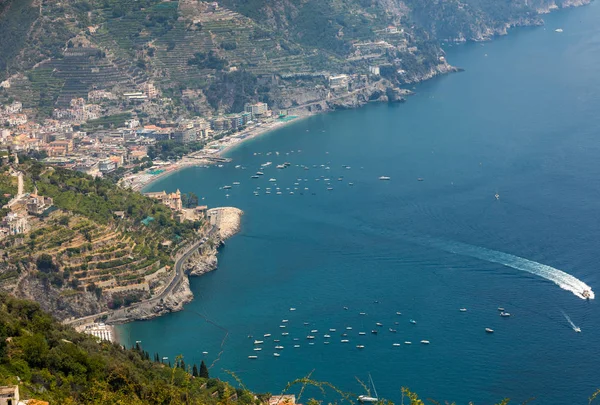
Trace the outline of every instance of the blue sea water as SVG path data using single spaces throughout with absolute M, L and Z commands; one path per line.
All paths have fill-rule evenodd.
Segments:
M 489 405 L 509 396 L 518 404 L 533 396 L 542 405 L 583 404 L 600 385 L 600 312 L 596 300 L 587 302 L 561 286 L 518 267 L 540 272 L 540 263 L 568 273 L 600 292 L 600 277 L 597 266 L 600 196 L 600 3 L 595 4 L 546 16 L 546 27 L 518 29 L 492 42 L 448 48 L 447 60 L 466 71 L 432 80 L 416 87 L 417 94 L 402 105 L 379 105 L 311 117 L 241 145 L 229 154 L 234 161 L 222 168 L 189 168 L 151 185 L 152 190 L 195 192 L 210 206 L 235 206 L 245 210 L 240 233 L 228 241 L 219 255 L 219 270 L 190 282 L 196 298 L 180 312 L 149 321 L 132 323 L 118 328 L 126 345 L 140 339 L 145 350 L 172 358 L 183 353 L 188 364 L 207 361 L 214 376 L 233 381 L 225 370 L 234 371 L 252 391 L 277 393 L 290 381 L 314 371 L 311 377 L 362 394 L 355 377 L 365 380 L 370 372 L 380 396 L 400 402 L 400 387 L 407 386 L 424 397 Z M 267 161 L 273 162 L 260 180 L 249 179 Z M 265 341 L 262 352 L 253 352 L 254 337 Z M 273 357 L 275 338 L 281 339 L 281 357 Z M 503 307 L 513 316 L 501 319 L 497 307 Z M 562 312 L 583 330 L 576 334 Z M 285 170 L 276 170 L 275 165 L 288 161 L 293 164 Z M 304 337 L 316 328 L 314 346 Z M 242 183 L 228 191 L 219 188 L 235 181 Z M 378 176 L 391 176 L 391 181 L 379 181 Z M 494 328 L 495 334 L 485 334 L 485 327 Z M 344 331 L 350 343 L 340 343 Z M 257 361 L 246 358 L 257 353 Z M 418 344 L 424 338 L 432 344 Z

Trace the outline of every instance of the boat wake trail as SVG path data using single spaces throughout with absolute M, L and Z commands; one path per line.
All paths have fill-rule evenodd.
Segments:
M 595 295 L 590 286 L 573 276 L 561 270 L 543 264 L 510 254 L 485 248 L 453 241 L 449 241 L 434 239 L 417 238 L 425 245 L 430 246 L 452 253 L 471 257 L 499 264 L 536 275 L 551 281 L 563 289 L 571 292 L 578 297 L 582 299 L 594 299 Z
M 573 323 L 569 316 L 562 310 L 561 311 L 563 315 L 570 325 L 572 329 L 576 332 L 581 332 L 581 329 Z

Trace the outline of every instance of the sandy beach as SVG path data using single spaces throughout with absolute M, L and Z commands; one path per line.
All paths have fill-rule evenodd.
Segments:
M 224 158 L 226 154 L 243 143 L 261 136 L 270 132 L 314 115 L 313 113 L 303 113 L 303 114 L 291 117 L 287 119 L 275 119 L 272 121 L 258 124 L 244 131 L 209 143 L 200 151 L 194 152 L 189 155 L 185 156 L 177 162 L 161 167 L 161 173 L 155 174 L 144 172 L 125 177 L 120 184 L 125 187 L 129 187 L 137 191 L 141 191 L 152 183 L 164 178 L 180 170 L 188 167 L 209 165 L 216 163 L 211 159 L 218 158 Z

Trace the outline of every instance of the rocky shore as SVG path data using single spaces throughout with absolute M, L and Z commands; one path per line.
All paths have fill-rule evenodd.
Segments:
M 189 276 L 200 276 L 216 269 L 218 265 L 217 255 L 219 247 L 223 245 L 224 241 L 239 232 L 243 211 L 233 207 L 223 207 L 209 210 L 208 215 L 210 219 L 211 225 L 215 226 L 215 232 L 198 248 L 194 250 L 182 265 L 184 274 L 173 288 L 171 292 L 160 300 L 153 299 L 129 308 L 116 311 L 110 314 L 106 320 L 107 323 L 115 324 L 124 323 L 136 320 L 148 320 L 165 314 L 182 310 L 185 305 L 195 299 L 190 287 Z

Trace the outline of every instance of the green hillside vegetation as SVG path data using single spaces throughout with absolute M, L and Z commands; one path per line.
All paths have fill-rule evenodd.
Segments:
M 0 385 L 14 385 L 20 383 L 21 397 L 45 400 L 53 404 L 69 405 L 74 404 L 106 405 L 125 404 L 130 405 L 227 404 L 231 403 L 244 404 L 256 403 L 253 397 L 246 391 L 234 388 L 218 380 L 191 375 L 199 368 L 195 365 L 186 365 L 182 359 L 174 361 L 173 368 L 150 359 L 151 355 L 139 349 L 125 350 L 116 344 L 98 342 L 95 338 L 78 333 L 56 322 L 35 303 L 16 299 L 0 293 Z
M 0 3 L 0 79 L 5 74 L 7 67 L 23 46 L 27 38 L 26 34 L 38 15 L 38 9 L 32 6 L 33 0 L 6 0 Z
M 4 259 L 0 267 L 0 287 L 15 284 L 20 276 L 24 274 L 42 281 L 46 288 L 58 289 L 64 294 L 81 293 L 85 291 L 95 292 L 100 299 L 102 292 L 96 285 L 109 281 L 114 288 L 145 283 L 145 276 L 152 274 L 164 266 L 173 266 L 172 254 L 187 241 L 198 236 L 198 231 L 205 225 L 202 221 L 180 223 L 172 218 L 172 211 L 162 204 L 139 193 L 117 187 L 111 181 L 90 177 L 79 172 L 58 168 L 52 168 L 30 161 L 20 165 L 20 169 L 25 173 L 26 190 L 32 191 L 34 183 L 40 195 L 52 197 L 57 210 L 47 216 L 31 221 L 32 230 L 26 235 L 11 235 L 1 241 L 0 246 Z M 139 291 L 120 294 L 111 294 L 106 297 L 108 306 L 114 308 L 148 297 Z M 6 166 L 0 170 L 0 195 L 15 193 L 16 177 L 10 176 Z M 41 267 L 39 258 L 50 258 L 50 264 Z M 116 217 L 114 211 L 124 211 L 125 219 Z M 163 241 L 173 241 L 171 246 L 162 246 Z

